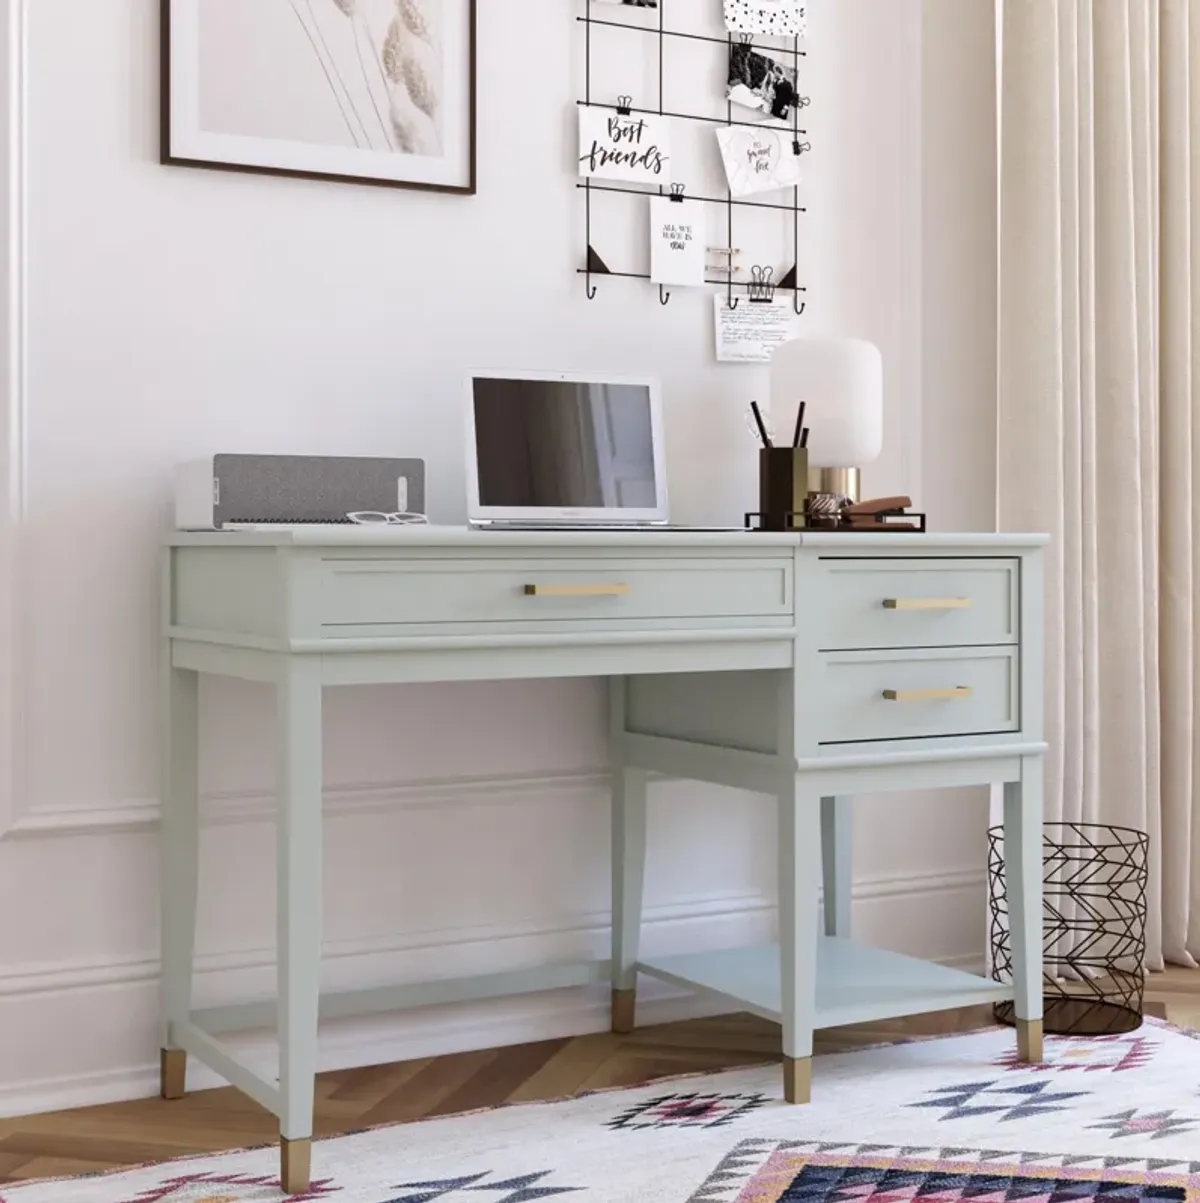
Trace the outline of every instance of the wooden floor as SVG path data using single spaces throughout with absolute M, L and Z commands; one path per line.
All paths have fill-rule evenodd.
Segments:
M 631 1086 L 662 1077 L 765 1063 L 779 1056 L 779 1027 L 744 1014 L 639 1029 L 629 1036 L 594 1035 L 325 1074 L 318 1083 L 317 1136 L 328 1136 L 368 1126 L 460 1112 L 511 1102 L 553 1099 L 590 1089 Z M 0 1121 L 0 1185 L 33 1178 L 70 1175 L 272 1142 L 278 1137 L 275 1118 L 232 1088 L 196 1093 L 171 1104 L 156 1099 Z M 991 1023 L 990 1009 L 982 1008 L 819 1032 L 817 1053 L 836 1051 L 912 1036 L 971 1030 Z M 1174 969 L 1150 979 L 1147 1012 L 1200 1030 L 1200 971 Z

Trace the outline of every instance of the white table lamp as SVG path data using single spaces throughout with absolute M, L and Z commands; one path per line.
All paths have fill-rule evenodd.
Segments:
M 777 437 L 791 437 L 800 403 L 806 403 L 805 422 L 809 432 L 810 491 L 837 494 L 860 501 L 859 469 L 878 458 L 882 451 L 883 425 L 882 359 L 877 346 L 861 339 L 798 338 L 780 345 L 772 356 L 770 409 Z

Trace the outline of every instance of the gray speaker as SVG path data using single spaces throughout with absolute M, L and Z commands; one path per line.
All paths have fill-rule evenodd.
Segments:
M 366 511 L 425 514 L 425 463 L 420 459 L 318 456 L 220 454 L 180 465 L 176 471 L 176 527 L 181 530 L 214 530 L 232 524 L 332 524 L 348 522 L 347 513 Z

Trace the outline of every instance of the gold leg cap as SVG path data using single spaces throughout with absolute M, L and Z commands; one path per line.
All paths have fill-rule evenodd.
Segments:
M 619 990 L 615 988 L 612 992 L 611 1011 L 611 1023 L 612 1031 L 617 1034 L 629 1034 L 635 1029 L 636 989 Z
M 184 1097 L 186 1090 L 187 1053 L 180 1049 L 160 1049 L 160 1096 L 166 1100 L 176 1100 Z
M 1043 1020 L 1023 1020 L 1018 1018 L 1016 1022 L 1019 1063 L 1037 1065 L 1042 1064 L 1044 1057 Z
M 306 1194 L 311 1188 L 311 1159 L 312 1143 L 311 1138 L 292 1140 L 281 1138 L 280 1145 L 281 1187 L 285 1194 Z
M 812 1058 L 790 1058 L 785 1056 L 783 1060 L 784 1094 L 786 1102 L 790 1104 L 808 1104 L 811 1100 L 812 1078 Z

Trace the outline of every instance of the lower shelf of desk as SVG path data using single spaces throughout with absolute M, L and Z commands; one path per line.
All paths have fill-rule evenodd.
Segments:
M 1012 985 L 840 938 L 821 937 L 818 949 L 816 1028 L 825 1028 L 1007 1000 L 1013 997 Z M 746 1010 L 775 1021 L 781 1015 L 780 948 L 774 944 L 720 951 L 656 957 L 638 964 L 639 972 L 658 979 L 736 1000 Z

